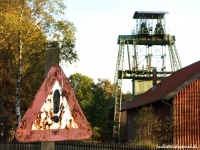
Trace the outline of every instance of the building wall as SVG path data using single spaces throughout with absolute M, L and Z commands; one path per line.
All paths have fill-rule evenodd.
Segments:
M 134 85 L 133 83 L 134 89 L 133 87 L 134 90 L 133 94 L 137 96 L 137 95 L 141 95 L 142 94 L 151 88 L 152 88 L 152 82 L 154 81 L 150 80 L 148 81 L 140 80 L 134 80 Z M 159 80 L 156 82 L 158 83 L 161 81 Z
M 173 108 L 172 99 L 168 100 L 165 100 L 164 102 L 161 100 L 151 105 L 154 107 L 155 113 L 158 117 L 160 119 L 162 119 L 166 117 L 171 118 L 173 114 Z
M 127 113 L 127 142 L 131 142 L 131 144 L 134 140 L 134 130 L 136 130 L 134 123 L 134 117 L 136 116 L 137 110 L 135 109 L 130 109 L 132 110 L 128 110 Z
M 121 118 L 120 123 L 120 141 L 123 142 L 127 142 L 127 112 L 125 111 L 121 113 L 121 115 L 120 120 Z
M 172 143 L 173 145 L 186 146 L 196 146 L 200 147 L 200 79 L 198 79 L 192 83 L 188 86 L 182 90 L 175 96 L 171 99 L 167 101 L 165 101 L 173 106 L 172 112 L 173 116 L 174 123 L 173 132 L 173 139 Z M 137 109 L 132 109 L 127 111 L 127 141 L 129 142 L 133 142 L 134 138 L 134 130 L 136 130 L 135 126 L 134 125 L 134 118 L 137 114 Z M 154 108 L 156 115 L 160 118 L 164 118 L 165 116 L 169 117 L 171 115 L 171 111 L 170 106 L 166 104 L 161 101 L 159 101 L 152 104 Z
M 195 144 L 200 147 L 200 79 L 197 79 L 197 80 L 190 84 L 189 86 L 182 90 L 175 96 L 174 101 L 174 118 L 175 122 L 174 137 L 174 144 L 187 146 L 188 145 L 195 145 Z

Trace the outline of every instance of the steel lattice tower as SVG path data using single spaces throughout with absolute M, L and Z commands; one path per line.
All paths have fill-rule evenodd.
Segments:
M 158 80 L 161 80 L 175 71 L 182 68 L 181 63 L 175 43 L 175 36 L 166 34 L 166 29 L 165 14 L 169 13 L 167 12 L 141 11 L 140 11 L 136 11 L 134 14 L 133 19 L 136 19 L 136 26 L 131 35 L 118 35 L 118 43 L 119 47 L 116 68 L 114 81 L 115 85 L 114 92 L 115 100 L 114 121 L 119 123 L 118 125 L 113 127 L 113 133 L 114 139 L 120 141 L 120 122 L 121 112 L 120 114 L 122 95 L 122 84 L 123 79 L 132 79 L 132 90 L 134 99 L 137 95 L 136 90 L 136 85 L 137 81 L 144 82 L 152 80 L 152 69 L 155 68 L 157 69 Z M 167 55 L 166 51 L 168 51 L 169 61 L 172 68 L 167 71 L 166 66 L 166 61 Z M 124 70 L 124 60 L 128 60 L 128 64 Z M 145 92 L 143 88 L 140 92 Z M 125 52 L 127 55 L 126 57 Z

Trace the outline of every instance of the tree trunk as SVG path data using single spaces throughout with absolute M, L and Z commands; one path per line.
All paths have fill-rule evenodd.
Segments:
M 19 35 L 18 50 L 19 54 L 18 52 L 18 70 L 17 75 L 16 90 L 16 97 L 15 95 L 16 101 L 16 118 L 17 116 L 16 128 L 17 128 L 21 120 L 20 104 L 20 88 L 21 84 L 22 68 L 22 51 L 23 47 L 22 36 L 22 31 L 21 27 L 22 21 L 23 12 L 21 8 L 21 12 L 19 20 L 20 24 L 19 31 Z

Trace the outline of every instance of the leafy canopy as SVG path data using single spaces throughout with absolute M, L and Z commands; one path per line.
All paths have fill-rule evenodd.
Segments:
M 77 53 L 75 50 L 75 35 L 76 29 L 73 24 L 64 18 L 64 12 L 66 8 L 64 4 L 64 0 L 4 0 L 0 2 L 0 77 L 0 131 L 4 134 L 0 138 L 12 138 L 15 124 L 15 103 L 16 81 L 19 80 L 18 76 L 19 64 L 18 66 L 19 58 L 19 52 L 22 51 L 22 63 L 21 68 L 22 72 L 20 86 L 20 104 L 22 115 L 24 114 L 34 97 L 44 79 L 45 52 L 49 43 L 56 43 L 60 51 L 60 58 L 70 64 L 75 62 L 79 59 Z

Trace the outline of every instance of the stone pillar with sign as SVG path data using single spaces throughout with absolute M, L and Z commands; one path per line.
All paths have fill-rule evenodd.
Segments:
M 45 76 L 46 78 L 47 74 L 51 68 L 51 67 L 55 66 L 59 66 L 59 49 L 57 48 L 48 48 L 46 51 L 45 67 Z M 54 150 L 55 148 L 55 142 L 53 141 L 47 141 L 45 142 L 41 142 L 41 150 Z
M 25 114 L 16 131 L 15 135 L 16 139 L 20 142 L 36 142 L 41 141 L 41 150 L 55 150 L 55 141 L 72 140 L 79 140 L 88 139 L 92 136 L 92 131 L 91 127 L 84 114 L 76 98 L 72 88 L 69 81 L 60 66 L 55 63 L 59 63 L 59 57 L 55 57 L 56 55 L 54 49 L 49 49 L 47 53 L 45 66 L 46 70 L 46 77 L 40 88 L 36 94 L 31 104 Z M 53 60 L 54 56 L 57 61 Z

